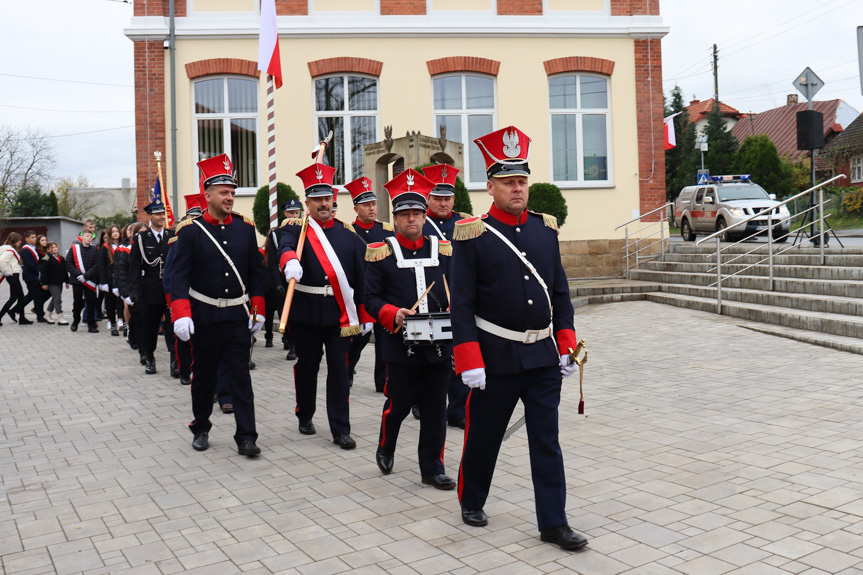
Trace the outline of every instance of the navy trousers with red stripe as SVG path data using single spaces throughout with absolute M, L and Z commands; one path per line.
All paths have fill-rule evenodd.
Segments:
M 348 353 L 351 341 L 350 337 L 340 337 L 340 326 L 320 326 L 295 322 L 289 322 L 290 333 L 298 359 L 294 367 L 296 399 L 296 415 L 301 423 L 311 421 L 316 409 L 317 378 L 321 361 L 326 347 L 327 376 L 326 383 L 326 396 L 327 416 L 333 437 L 350 434 L 349 408 Z
M 191 336 L 192 376 L 191 392 L 194 420 L 189 426 L 192 433 L 209 432 L 212 426 L 210 419 L 213 408 L 213 397 L 216 389 L 217 375 L 220 364 L 224 364 L 228 374 L 233 402 L 236 425 L 235 441 L 238 445 L 247 440 L 257 441 L 257 436 L 254 409 L 254 397 L 249 368 L 251 342 L 247 319 L 237 321 L 221 322 L 197 327 L 195 333 Z
M 392 363 L 387 363 L 387 379 L 384 390 L 387 397 L 383 410 L 379 442 L 379 448 L 386 453 L 394 454 L 401 424 L 411 411 L 411 407 L 417 405 L 420 410 L 420 431 L 418 447 L 418 457 L 421 475 L 430 476 L 444 473 L 443 453 L 446 437 L 446 410 L 447 392 L 451 367 L 448 361 L 426 365 L 411 365 Z
M 509 375 L 487 374 L 485 390 L 472 389 L 468 398 L 466 408 L 466 431 L 458 485 L 459 500 L 464 509 L 478 510 L 483 508 L 487 499 L 503 436 L 518 400 L 524 403 L 532 480 L 534 487 L 536 511 L 539 531 L 568 524 L 565 513 L 566 485 L 562 454 L 558 438 L 558 412 L 562 382 L 559 366 L 551 366 Z

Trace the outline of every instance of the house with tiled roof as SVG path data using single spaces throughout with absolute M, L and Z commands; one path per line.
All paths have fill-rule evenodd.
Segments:
M 860 114 L 845 130 L 831 141 L 822 151 L 822 157 L 825 161 L 830 163 L 834 174 L 844 173 L 849 177 L 842 185 L 858 187 L 863 187 L 863 114 Z
M 686 113 L 690 122 L 695 123 L 697 133 L 703 133 L 707 124 L 707 116 L 714 108 L 716 100 L 711 98 L 703 101 L 695 99 L 691 101 L 689 106 L 684 109 L 684 113 Z M 744 115 L 736 109 L 720 101 L 719 108 L 725 122 L 726 131 L 731 130 Z
M 807 110 L 809 103 L 800 103 L 796 95 L 788 96 L 786 105 L 755 114 L 748 114 L 734 126 L 732 133 L 741 145 L 748 136 L 766 134 L 775 145 L 779 154 L 795 163 L 809 157 L 809 150 L 797 150 L 797 112 Z M 858 116 L 856 111 L 843 101 L 837 100 L 813 101 L 813 110 L 823 113 L 823 133 L 826 146 L 838 135 Z M 826 165 L 819 161 L 816 156 L 816 169 L 827 169 Z

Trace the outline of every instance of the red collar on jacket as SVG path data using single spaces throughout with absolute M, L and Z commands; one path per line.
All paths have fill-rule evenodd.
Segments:
M 209 213 L 209 211 L 205 211 L 203 214 L 204 221 L 210 224 L 215 225 L 226 225 L 232 223 L 232 215 L 230 214 L 223 220 L 221 221 L 213 217 Z
M 448 216 L 444 218 L 441 218 L 434 213 L 433 213 L 431 209 L 427 209 L 427 217 L 430 218 L 437 220 L 441 220 L 444 221 L 453 217 L 454 212 L 452 210 L 448 215 Z
M 491 208 L 488 213 L 492 217 L 501 222 L 508 225 L 522 225 L 526 222 L 528 215 L 527 209 L 518 216 L 514 216 L 499 209 L 496 205 L 492 204 Z
M 362 229 L 364 229 L 368 230 L 373 228 L 375 224 L 374 220 L 371 222 L 367 224 L 364 223 L 358 219 L 356 219 L 353 225 Z
M 331 218 L 325 222 L 321 222 L 317 219 L 313 218 L 319 224 L 322 229 L 327 229 L 333 227 L 335 222 L 335 218 Z
M 396 237 L 399 244 L 403 247 L 407 249 L 413 250 L 417 250 L 421 248 L 424 244 L 424 237 L 420 236 L 418 240 L 414 242 L 406 238 L 399 233 L 397 233 Z

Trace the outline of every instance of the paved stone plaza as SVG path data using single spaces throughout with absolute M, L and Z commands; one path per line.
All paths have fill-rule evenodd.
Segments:
M 567 380 L 561 408 L 561 437 L 569 486 L 568 511 L 572 527 L 590 537 L 589 548 L 574 554 L 538 541 L 524 430 L 504 445 L 488 504 L 489 527 L 475 529 L 461 524 L 457 495 L 421 485 L 416 461 L 417 422 L 410 417 L 403 426 L 394 474 L 382 477 L 373 460 L 383 395 L 374 393 L 366 356 L 352 392 L 352 421 L 357 450 L 343 451 L 331 443 L 321 398 L 316 418 L 318 436 L 300 436 L 293 412 L 293 376 L 280 348 L 256 348 L 254 380 L 262 457 L 252 460 L 235 454 L 232 415 L 215 414 L 210 449 L 200 454 L 191 449 L 189 390 L 169 377 L 165 347 L 157 351 L 158 375 L 147 377 L 123 339 L 43 325 L 17 326 L 6 320 L 0 330 L 0 476 L 0 554 L 5 574 L 70 573 L 305 573 L 478 573 L 685 574 L 863 573 L 863 357 L 744 330 L 738 320 L 646 302 L 584 307 L 576 311 L 576 331 L 589 342 L 589 361 L 586 368 L 586 417 L 577 415 L 578 378 Z M 446 452 L 447 471 L 455 477 L 462 444 L 461 432 L 450 428 Z

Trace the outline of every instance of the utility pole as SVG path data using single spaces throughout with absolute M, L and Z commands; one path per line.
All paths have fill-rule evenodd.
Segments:
M 714 79 L 714 100 L 718 106 L 719 101 L 718 78 L 718 53 L 717 46 L 715 43 L 713 46 L 713 58 L 712 63 Z

